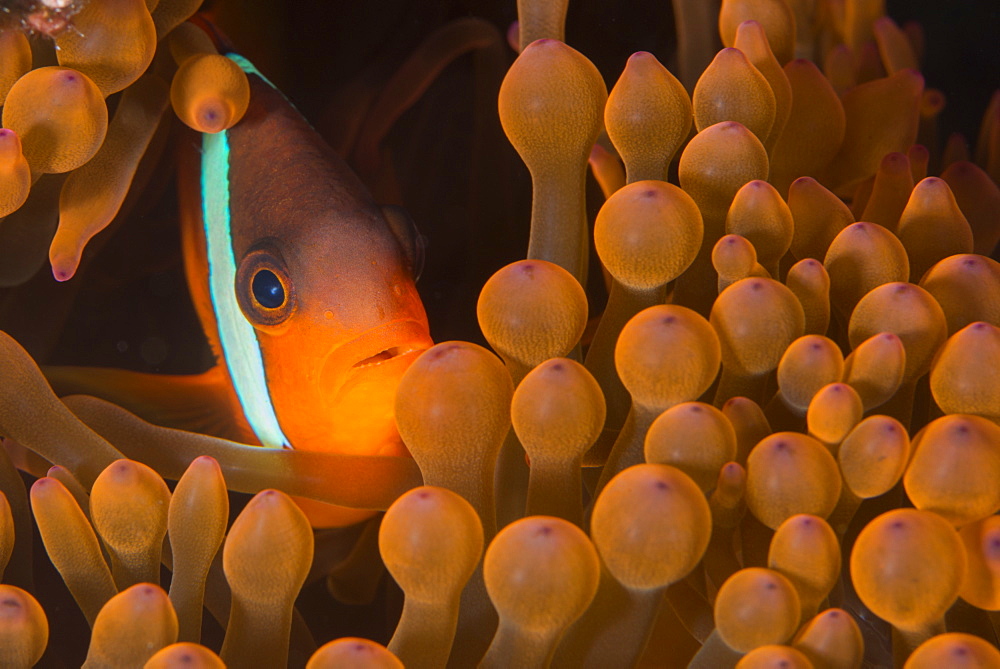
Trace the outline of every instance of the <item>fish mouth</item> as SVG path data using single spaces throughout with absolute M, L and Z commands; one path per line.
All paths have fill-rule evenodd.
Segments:
M 316 434 L 306 434 L 294 447 L 304 450 L 321 450 L 334 452 L 373 455 L 409 456 L 396 428 L 394 414 L 395 394 L 400 378 L 413 361 L 433 344 L 425 322 L 414 320 L 397 320 L 368 330 L 331 350 L 320 369 L 318 396 L 324 398 L 318 411 L 325 417 L 309 427 Z
M 410 346 L 392 346 L 381 351 L 373 355 L 360 360 L 352 365 L 352 369 L 359 369 L 374 366 L 411 352 L 426 349 Z
M 335 403 L 342 390 L 351 385 L 352 379 L 373 374 L 397 376 L 421 353 L 433 345 L 426 324 L 416 320 L 407 319 L 390 322 L 370 329 L 333 349 L 329 354 L 323 365 L 321 384 Z

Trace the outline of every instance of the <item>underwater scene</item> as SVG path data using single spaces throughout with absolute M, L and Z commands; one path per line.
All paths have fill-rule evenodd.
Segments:
M 377 4 L 314 0 L 0 0 L 0 667 L 407 667 L 876 668 L 1000 667 L 1000 5 L 888 0 L 386 0 Z

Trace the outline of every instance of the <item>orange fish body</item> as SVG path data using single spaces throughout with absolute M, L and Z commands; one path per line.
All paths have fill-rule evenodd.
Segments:
M 64 391 L 97 393 L 157 422 L 264 446 L 365 455 L 407 455 L 394 423 L 393 402 L 398 380 L 411 362 L 432 344 L 425 312 L 413 282 L 419 246 L 406 215 L 377 207 L 361 182 L 290 104 L 244 58 L 229 55 L 247 71 L 251 84 L 251 103 L 243 119 L 232 128 L 216 134 L 188 135 L 180 154 L 180 202 L 186 274 L 194 303 L 219 366 L 200 377 L 163 377 L 107 370 L 86 382 L 84 374 L 55 374 Z M 315 527 L 345 526 L 368 517 L 374 512 L 299 500 Z

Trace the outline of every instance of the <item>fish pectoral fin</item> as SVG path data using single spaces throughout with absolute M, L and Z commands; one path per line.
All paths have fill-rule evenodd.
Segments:
M 258 443 L 241 413 L 237 400 L 224 371 L 219 366 L 197 375 L 168 375 L 150 374 L 112 368 L 57 366 L 42 367 L 43 372 L 56 394 L 61 397 L 76 394 L 92 395 L 113 403 L 154 424 L 246 443 Z

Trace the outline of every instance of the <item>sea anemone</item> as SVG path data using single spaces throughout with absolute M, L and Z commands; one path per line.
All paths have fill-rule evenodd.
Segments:
M 1000 94 L 994 94 L 974 142 L 936 139 L 945 97 L 923 84 L 924 34 L 917 24 L 896 25 L 879 1 L 722 0 L 720 7 L 676 0 L 677 58 L 640 51 L 613 66 L 621 75 L 613 85 L 565 29 L 566 3 L 519 0 L 510 66 L 492 112 L 531 174 L 530 234 L 516 241 L 526 259 L 478 267 L 477 342 L 448 338 L 417 357 L 402 376 L 395 398 L 395 421 L 411 458 L 260 448 L 147 423 L 116 405 L 89 396 L 56 397 L 27 349 L 7 332 L 0 337 L 0 665 L 31 667 L 71 637 L 84 638 L 86 666 L 505 666 L 938 666 L 959 655 L 1000 663 L 996 610 L 1000 610 L 1000 408 L 1000 265 L 988 257 L 1000 239 Z M 217 50 L 222 38 L 196 12 L 198 0 L 90 0 L 78 3 L 5 3 L 0 30 L 0 233 L 3 285 L 70 280 L 111 233 L 101 231 L 140 205 L 166 143 L 167 110 L 196 132 L 216 133 L 239 124 L 250 97 L 245 70 Z M 388 128 L 456 55 L 473 50 L 484 72 L 495 71 L 498 32 L 468 18 L 430 38 L 382 96 L 350 90 L 358 105 L 341 146 L 380 193 L 401 194 L 392 156 L 380 143 Z M 325 620 L 315 583 L 344 603 L 375 603 L 367 640 Z M 353 527 L 314 531 L 296 498 L 385 513 Z M 589 169 L 605 195 L 591 227 L 587 207 Z M 245 28 L 224 1 L 211 10 L 220 23 Z M 72 598 L 77 631 L 53 623 Z M 54 595 L 41 586 L 55 567 L 67 589 Z M 32 532 L 46 552 L 32 559 Z M 4 308 L 28 304 L 13 291 Z

